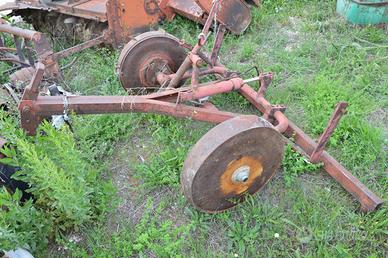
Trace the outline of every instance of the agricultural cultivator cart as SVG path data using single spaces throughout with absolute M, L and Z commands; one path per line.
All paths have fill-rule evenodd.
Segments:
M 118 47 L 126 43 L 136 35 L 149 30 L 164 20 L 171 21 L 178 14 L 188 18 L 196 22 L 204 24 L 210 11 L 212 0 L 15 0 L 17 2 L 0 5 L 0 11 L 12 10 L 12 15 L 21 15 L 26 22 L 31 23 L 36 31 L 15 27 L 8 24 L 0 19 L 0 60 L 14 63 L 15 65 L 8 73 L 16 72 L 11 75 L 11 81 L 29 81 L 34 71 L 36 60 L 44 64 L 46 69 L 46 76 L 61 79 L 61 70 L 58 64 L 59 59 L 91 47 L 103 44 Z M 215 19 L 233 33 L 240 34 L 245 31 L 251 21 L 250 7 L 259 5 L 259 0 L 225 0 L 222 4 L 222 8 Z M 77 39 L 83 43 L 56 53 L 52 49 L 47 38 L 43 33 L 38 31 L 47 32 L 58 38 Z M 12 34 L 14 42 L 10 47 L 1 37 L 2 33 Z
M 201 138 L 190 151 L 184 164 L 181 179 L 182 190 L 188 201 L 199 210 L 211 213 L 223 211 L 234 206 L 249 194 L 253 194 L 262 188 L 274 175 L 280 166 L 284 152 L 284 146 L 287 141 L 294 144 L 295 149 L 308 157 L 312 163 L 323 163 L 323 168 L 352 195 L 360 202 L 362 211 L 373 211 L 384 202 L 365 186 L 327 152 L 324 148 L 346 108 L 347 103 L 339 103 L 326 129 L 317 143 L 284 116 L 285 106 L 271 105 L 264 97 L 273 77 L 272 73 L 262 73 L 253 78 L 243 79 L 238 72 L 230 71 L 217 60 L 225 30 L 225 25 L 221 24 L 216 28 L 215 42 L 211 55 L 207 55 L 201 50 L 207 41 L 210 29 L 215 16 L 230 11 L 216 0 L 211 8 L 206 22 L 195 46 L 185 48 L 177 38 L 163 32 L 147 32 L 136 37 L 126 45 L 120 55 L 117 70 L 123 87 L 130 93 L 146 93 L 126 96 L 45 96 L 39 95 L 39 86 L 44 74 L 45 64 L 38 63 L 32 80 L 25 90 L 19 106 L 21 117 L 21 125 L 29 135 L 34 135 L 39 124 L 44 118 L 54 115 L 66 115 L 72 112 L 79 114 L 125 113 L 134 112 L 156 113 L 218 124 Z M 208 98 L 215 95 L 235 91 L 240 94 L 263 114 L 263 117 L 221 111 L 209 102 Z M 213 75 L 218 80 L 210 82 L 202 82 L 205 75 Z M 247 84 L 259 82 L 260 86 L 257 91 Z

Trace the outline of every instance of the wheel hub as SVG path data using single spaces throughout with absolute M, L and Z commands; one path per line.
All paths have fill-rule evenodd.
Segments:
M 235 183 L 244 183 L 248 181 L 250 174 L 250 173 L 251 168 L 248 166 L 243 165 L 245 166 L 240 167 L 233 172 L 232 177 L 232 181 Z
M 261 162 L 254 157 L 250 156 L 246 156 L 239 159 L 235 160 L 230 163 L 221 177 L 220 182 L 221 189 L 224 194 L 227 195 L 234 193 L 235 194 L 241 194 L 247 191 L 249 188 L 262 173 L 263 169 Z
M 161 86 L 157 80 L 157 74 L 160 72 L 167 74 L 175 73 L 186 57 L 187 55 L 186 50 L 180 44 L 178 39 L 164 32 L 156 31 L 144 33 L 136 37 L 127 44 L 123 49 L 120 55 L 117 70 L 121 84 L 127 91 L 137 89 L 141 90 L 158 88 Z
M 166 55 L 156 55 L 151 57 L 142 64 L 141 65 L 139 70 L 139 74 L 140 80 L 142 85 L 146 87 L 151 87 L 158 84 L 157 78 L 157 74 L 161 72 L 167 74 L 171 74 L 172 72 L 169 66 L 169 63 L 174 62 Z

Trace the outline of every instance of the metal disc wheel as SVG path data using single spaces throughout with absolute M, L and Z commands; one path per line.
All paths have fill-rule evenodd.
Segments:
M 157 73 L 162 72 L 166 74 L 175 73 L 186 57 L 187 55 L 186 51 L 180 44 L 178 39 L 171 35 L 164 32 L 156 31 L 144 33 L 136 37 L 128 43 L 123 49 L 120 55 L 117 70 L 122 85 L 126 90 L 141 89 L 146 88 L 153 89 L 161 87 L 157 80 Z
M 185 162 L 181 176 L 181 183 L 183 192 L 188 201 L 193 204 L 196 208 L 209 213 L 213 213 L 223 211 L 236 205 L 245 199 L 246 194 L 253 194 L 262 188 L 272 177 L 280 166 L 284 152 L 284 142 L 281 134 L 277 132 L 269 122 L 262 118 L 255 116 L 240 116 L 221 123 L 212 129 L 199 140 L 190 152 Z

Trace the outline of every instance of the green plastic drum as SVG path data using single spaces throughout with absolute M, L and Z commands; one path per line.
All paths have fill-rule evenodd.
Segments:
M 345 17 L 348 21 L 354 24 L 366 25 L 373 24 L 377 24 L 388 23 L 388 0 L 337 0 L 337 12 L 341 15 Z

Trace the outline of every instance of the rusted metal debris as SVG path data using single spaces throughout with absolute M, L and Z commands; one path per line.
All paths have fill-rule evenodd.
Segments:
M 148 33 L 136 38 L 125 47 L 119 61 L 118 72 L 124 88 L 129 89 L 133 87 L 147 89 L 151 86 L 159 86 L 157 91 L 145 95 L 125 96 L 39 96 L 39 85 L 43 77 L 45 66 L 39 62 L 33 79 L 25 90 L 19 106 L 22 127 L 31 135 L 36 133 L 36 128 L 43 119 L 52 115 L 60 115 L 72 112 L 79 114 L 122 113 L 135 112 L 156 113 L 220 124 L 206 134 L 191 151 L 185 163 L 182 175 L 182 185 L 184 194 L 194 206 L 206 212 L 218 212 L 234 206 L 243 199 L 246 193 L 253 193 L 260 189 L 274 174 L 282 159 L 284 142 L 282 136 L 293 139 L 294 147 L 313 161 L 321 161 L 326 172 L 330 175 L 360 202 L 362 210 L 368 212 L 376 209 L 384 202 L 356 178 L 323 148 L 336 126 L 346 106 L 345 102 L 339 104 L 325 132 L 318 143 L 313 140 L 283 114 L 285 107 L 271 104 L 265 98 L 265 93 L 273 78 L 273 73 L 263 73 L 256 77 L 245 80 L 236 72 L 230 71 L 217 61 L 218 53 L 223 31 L 219 29 L 213 52 L 209 57 L 200 51 L 202 46 L 206 44 L 209 33 L 210 25 L 217 14 L 220 1 L 215 1 L 209 13 L 209 16 L 195 46 L 191 47 L 184 44 L 178 45 L 178 41 L 173 36 L 157 33 Z M 208 97 L 233 91 L 238 92 L 263 114 L 263 118 L 222 111 L 207 101 Z M 200 78 L 210 74 L 217 75 L 218 81 L 202 83 Z M 127 60 L 135 61 L 139 58 L 135 71 L 130 70 Z M 260 87 L 257 91 L 247 84 L 253 82 L 260 82 Z M 186 79 L 191 79 L 191 85 L 180 87 Z M 184 59 L 182 52 L 189 47 Z M 146 50 L 157 48 L 158 52 Z M 170 48 L 179 48 L 175 53 Z M 162 48 L 167 43 L 168 49 Z M 150 42 L 154 44 L 145 48 Z M 131 83 L 133 79 L 137 84 Z
M 229 30 L 235 34 L 240 34 L 244 32 L 247 28 L 251 22 L 251 15 L 249 7 L 243 1 L 235 0 L 225 0 L 220 3 L 218 8 L 216 18 L 220 24 L 224 25 Z M 205 0 L 197 0 L 199 6 L 208 13 L 210 13 L 213 6 L 213 1 Z
M 57 78 L 61 77 L 59 66 L 56 60 L 53 59 L 53 55 L 54 53 L 46 36 L 42 33 L 26 29 L 15 27 L 8 24 L 0 24 L 0 33 L 4 33 L 11 34 L 14 40 L 14 44 L 16 47 L 16 55 L 12 53 L 0 51 L 1 56 L 0 57 L 0 61 L 10 61 L 18 64 L 20 68 L 35 67 L 35 61 L 32 56 L 36 56 L 38 62 L 40 62 L 44 64 L 46 68 L 46 73 L 50 76 Z M 4 40 L 0 39 L 0 47 L 5 47 Z M 27 53 L 27 57 L 26 57 L 24 53 Z

